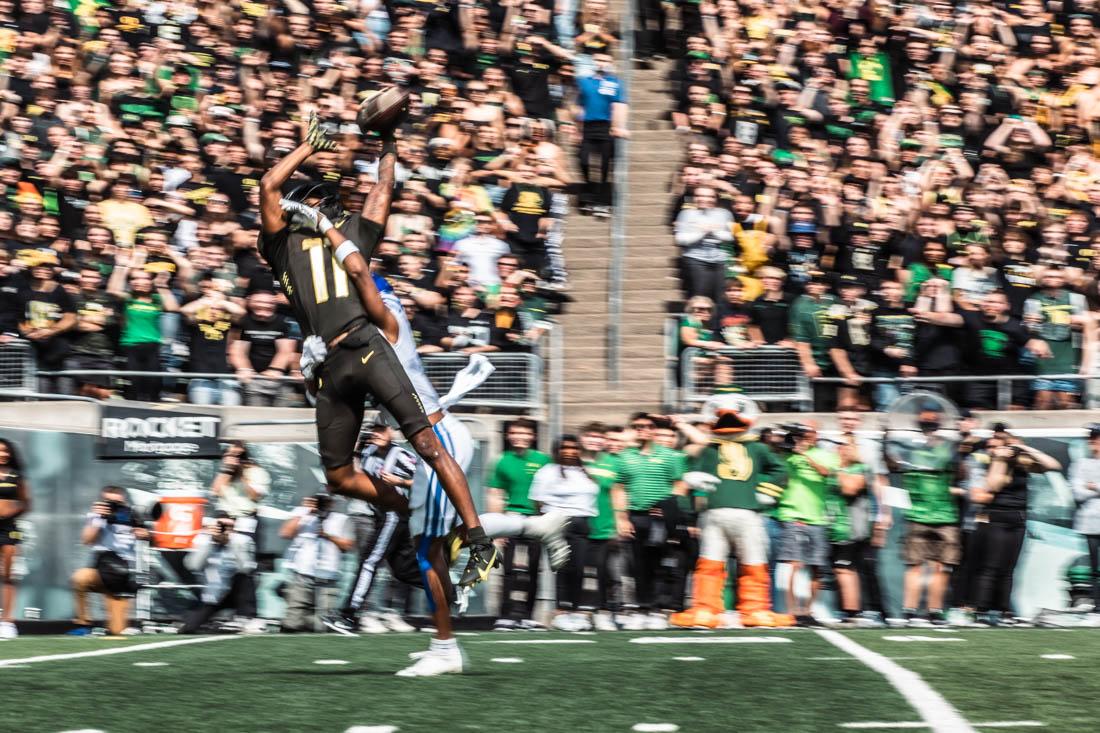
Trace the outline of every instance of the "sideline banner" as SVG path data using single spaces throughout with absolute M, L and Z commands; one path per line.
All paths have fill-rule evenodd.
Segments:
M 101 408 L 99 438 L 97 445 L 97 458 L 110 459 L 220 458 L 222 453 L 218 439 L 221 420 L 220 416 L 107 405 Z

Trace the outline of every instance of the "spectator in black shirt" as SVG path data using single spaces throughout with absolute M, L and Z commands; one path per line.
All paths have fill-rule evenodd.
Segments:
M 853 275 L 846 275 L 840 283 L 842 302 L 847 311 L 846 316 L 836 322 L 836 331 L 830 343 L 830 356 L 838 374 L 847 381 L 837 389 L 837 409 L 841 411 L 850 410 L 868 409 L 869 389 L 863 383 L 863 377 L 871 376 L 873 355 L 871 343 L 872 304 L 860 298 L 865 291 L 861 281 Z
M 231 374 L 228 358 L 228 335 L 233 322 L 244 315 L 244 309 L 226 296 L 224 281 L 215 278 L 211 272 L 202 275 L 199 283 L 201 294 L 179 309 L 191 326 L 189 346 L 190 356 L 186 371 L 201 373 L 220 374 Z M 188 400 L 194 404 L 220 404 L 226 406 L 239 405 L 241 400 L 235 381 L 230 379 L 208 378 L 197 378 L 188 383 Z
M 907 377 L 916 375 L 914 344 L 916 327 L 914 319 L 904 302 L 904 287 L 899 281 L 889 280 L 883 282 L 880 287 L 881 302 L 873 312 L 871 318 L 872 375 L 876 377 Z M 898 384 L 880 383 L 875 385 L 874 394 L 875 410 L 884 410 L 903 391 Z
M 21 334 L 34 345 L 38 369 L 42 371 L 62 369 L 64 360 L 70 350 L 70 341 L 64 334 L 72 329 L 77 323 L 76 308 L 71 296 L 57 282 L 57 255 L 52 249 L 27 251 L 23 255 L 30 272 L 29 283 L 20 294 L 22 318 L 19 328 Z M 57 391 L 61 385 L 52 377 L 39 377 L 39 389 L 45 393 Z
M 451 313 L 447 321 L 446 334 L 441 340 L 441 344 L 447 351 L 458 351 L 466 353 L 498 352 L 502 337 L 491 314 L 482 309 L 473 289 L 467 286 L 460 286 L 454 290 L 451 299 Z
M 434 311 L 422 309 L 412 297 L 406 296 L 401 296 L 401 302 L 404 309 L 416 342 L 418 353 L 423 354 L 443 352 L 440 342 L 444 332 L 444 325 L 441 318 Z
M 81 267 L 79 275 L 79 289 L 75 299 L 77 322 L 72 333 L 72 354 L 66 361 L 66 367 L 70 369 L 108 371 L 115 369 L 116 344 L 120 319 L 117 300 L 103 290 L 104 280 L 97 267 Z M 108 375 L 87 375 L 75 378 L 81 394 L 99 399 L 108 399 L 112 393 L 110 379 Z
M 296 343 L 291 336 L 286 316 L 277 313 L 275 295 L 268 292 L 257 292 L 248 297 L 246 314 L 230 329 L 228 358 L 244 391 L 244 404 L 254 406 L 286 406 L 292 402 L 293 391 L 288 384 L 278 379 L 296 368 Z
M 507 240 L 513 251 L 522 258 L 525 268 L 541 273 L 546 263 L 546 256 L 544 242 L 547 232 L 552 221 L 549 217 L 551 195 L 549 190 L 534 183 L 534 167 L 525 163 L 518 166 L 516 178 L 504 196 L 501 205 L 502 211 L 506 214 L 511 225 L 507 234 Z
M 794 342 L 790 337 L 789 318 L 792 299 L 784 292 L 783 283 L 785 275 L 782 270 L 775 267 L 767 266 L 759 269 L 754 273 L 760 280 L 765 291 L 749 304 L 751 324 L 749 330 L 751 340 L 758 345 L 776 345 L 794 349 Z

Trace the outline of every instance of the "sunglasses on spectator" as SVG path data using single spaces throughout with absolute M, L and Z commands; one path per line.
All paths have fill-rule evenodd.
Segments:
M 654 424 L 651 422 L 635 422 L 631 424 L 632 428 L 636 430 L 648 430 L 654 428 Z
M 697 312 L 708 312 L 712 310 L 712 308 L 708 306 L 702 306 L 698 307 L 693 307 L 690 311 Z

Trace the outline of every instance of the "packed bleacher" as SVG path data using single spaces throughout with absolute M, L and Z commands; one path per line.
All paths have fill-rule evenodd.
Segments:
M 561 303 L 566 274 L 561 248 L 567 187 L 573 183 L 562 146 L 608 130 L 597 118 L 582 119 L 595 88 L 583 81 L 612 73 L 597 61 L 616 43 L 605 7 L 552 14 L 553 3 L 513 0 L 413 2 L 272 0 L 167 4 L 142 0 L 59 3 L 0 1 L 0 267 L 0 330 L 5 370 L 30 360 L 40 391 L 148 400 L 183 399 L 202 404 L 300 405 L 298 355 L 301 331 L 257 249 L 259 181 L 265 170 L 299 143 L 307 114 L 315 111 L 341 145 L 310 159 L 310 176 L 339 185 L 347 211 L 357 211 L 375 183 L 380 142 L 355 125 L 359 102 L 388 84 L 411 90 L 409 115 L 399 130 L 398 191 L 374 265 L 402 297 L 423 352 L 534 352 Z M 579 189 L 592 213 L 604 215 L 598 169 L 591 186 Z M 165 380 L 157 372 L 205 375 Z M 104 372 L 138 372 L 120 381 Z
M 725 388 L 767 393 L 760 372 L 786 363 L 811 382 L 815 408 L 882 409 L 916 378 L 956 378 L 932 387 L 973 408 L 1069 408 L 1087 401 L 1088 383 L 1073 376 L 1094 372 L 1098 266 L 1092 241 L 1100 204 L 1100 164 L 1095 151 L 1100 102 L 1097 13 L 1091 4 L 1024 2 L 912 3 L 681 3 L 677 11 L 683 33 L 663 32 L 676 24 L 645 17 L 638 56 L 665 50 L 678 56 L 671 71 L 672 121 L 687 153 L 677 178 L 670 221 L 679 250 L 686 311 L 678 325 L 681 378 L 700 395 Z M 767 346 L 768 358 L 746 359 L 752 350 Z

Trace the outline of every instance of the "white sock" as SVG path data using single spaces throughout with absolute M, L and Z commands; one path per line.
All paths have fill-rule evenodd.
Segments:
M 454 638 L 444 640 L 433 637 L 430 641 L 430 651 L 446 654 L 452 654 L 458 652 L 457 640 Z
M 495 539 L 505 537 L 518 537 L 523 534 L 526 517 L 515 515 L 499 513 L 487 513 L 478 515 L 482 527 L 488 536 Z

